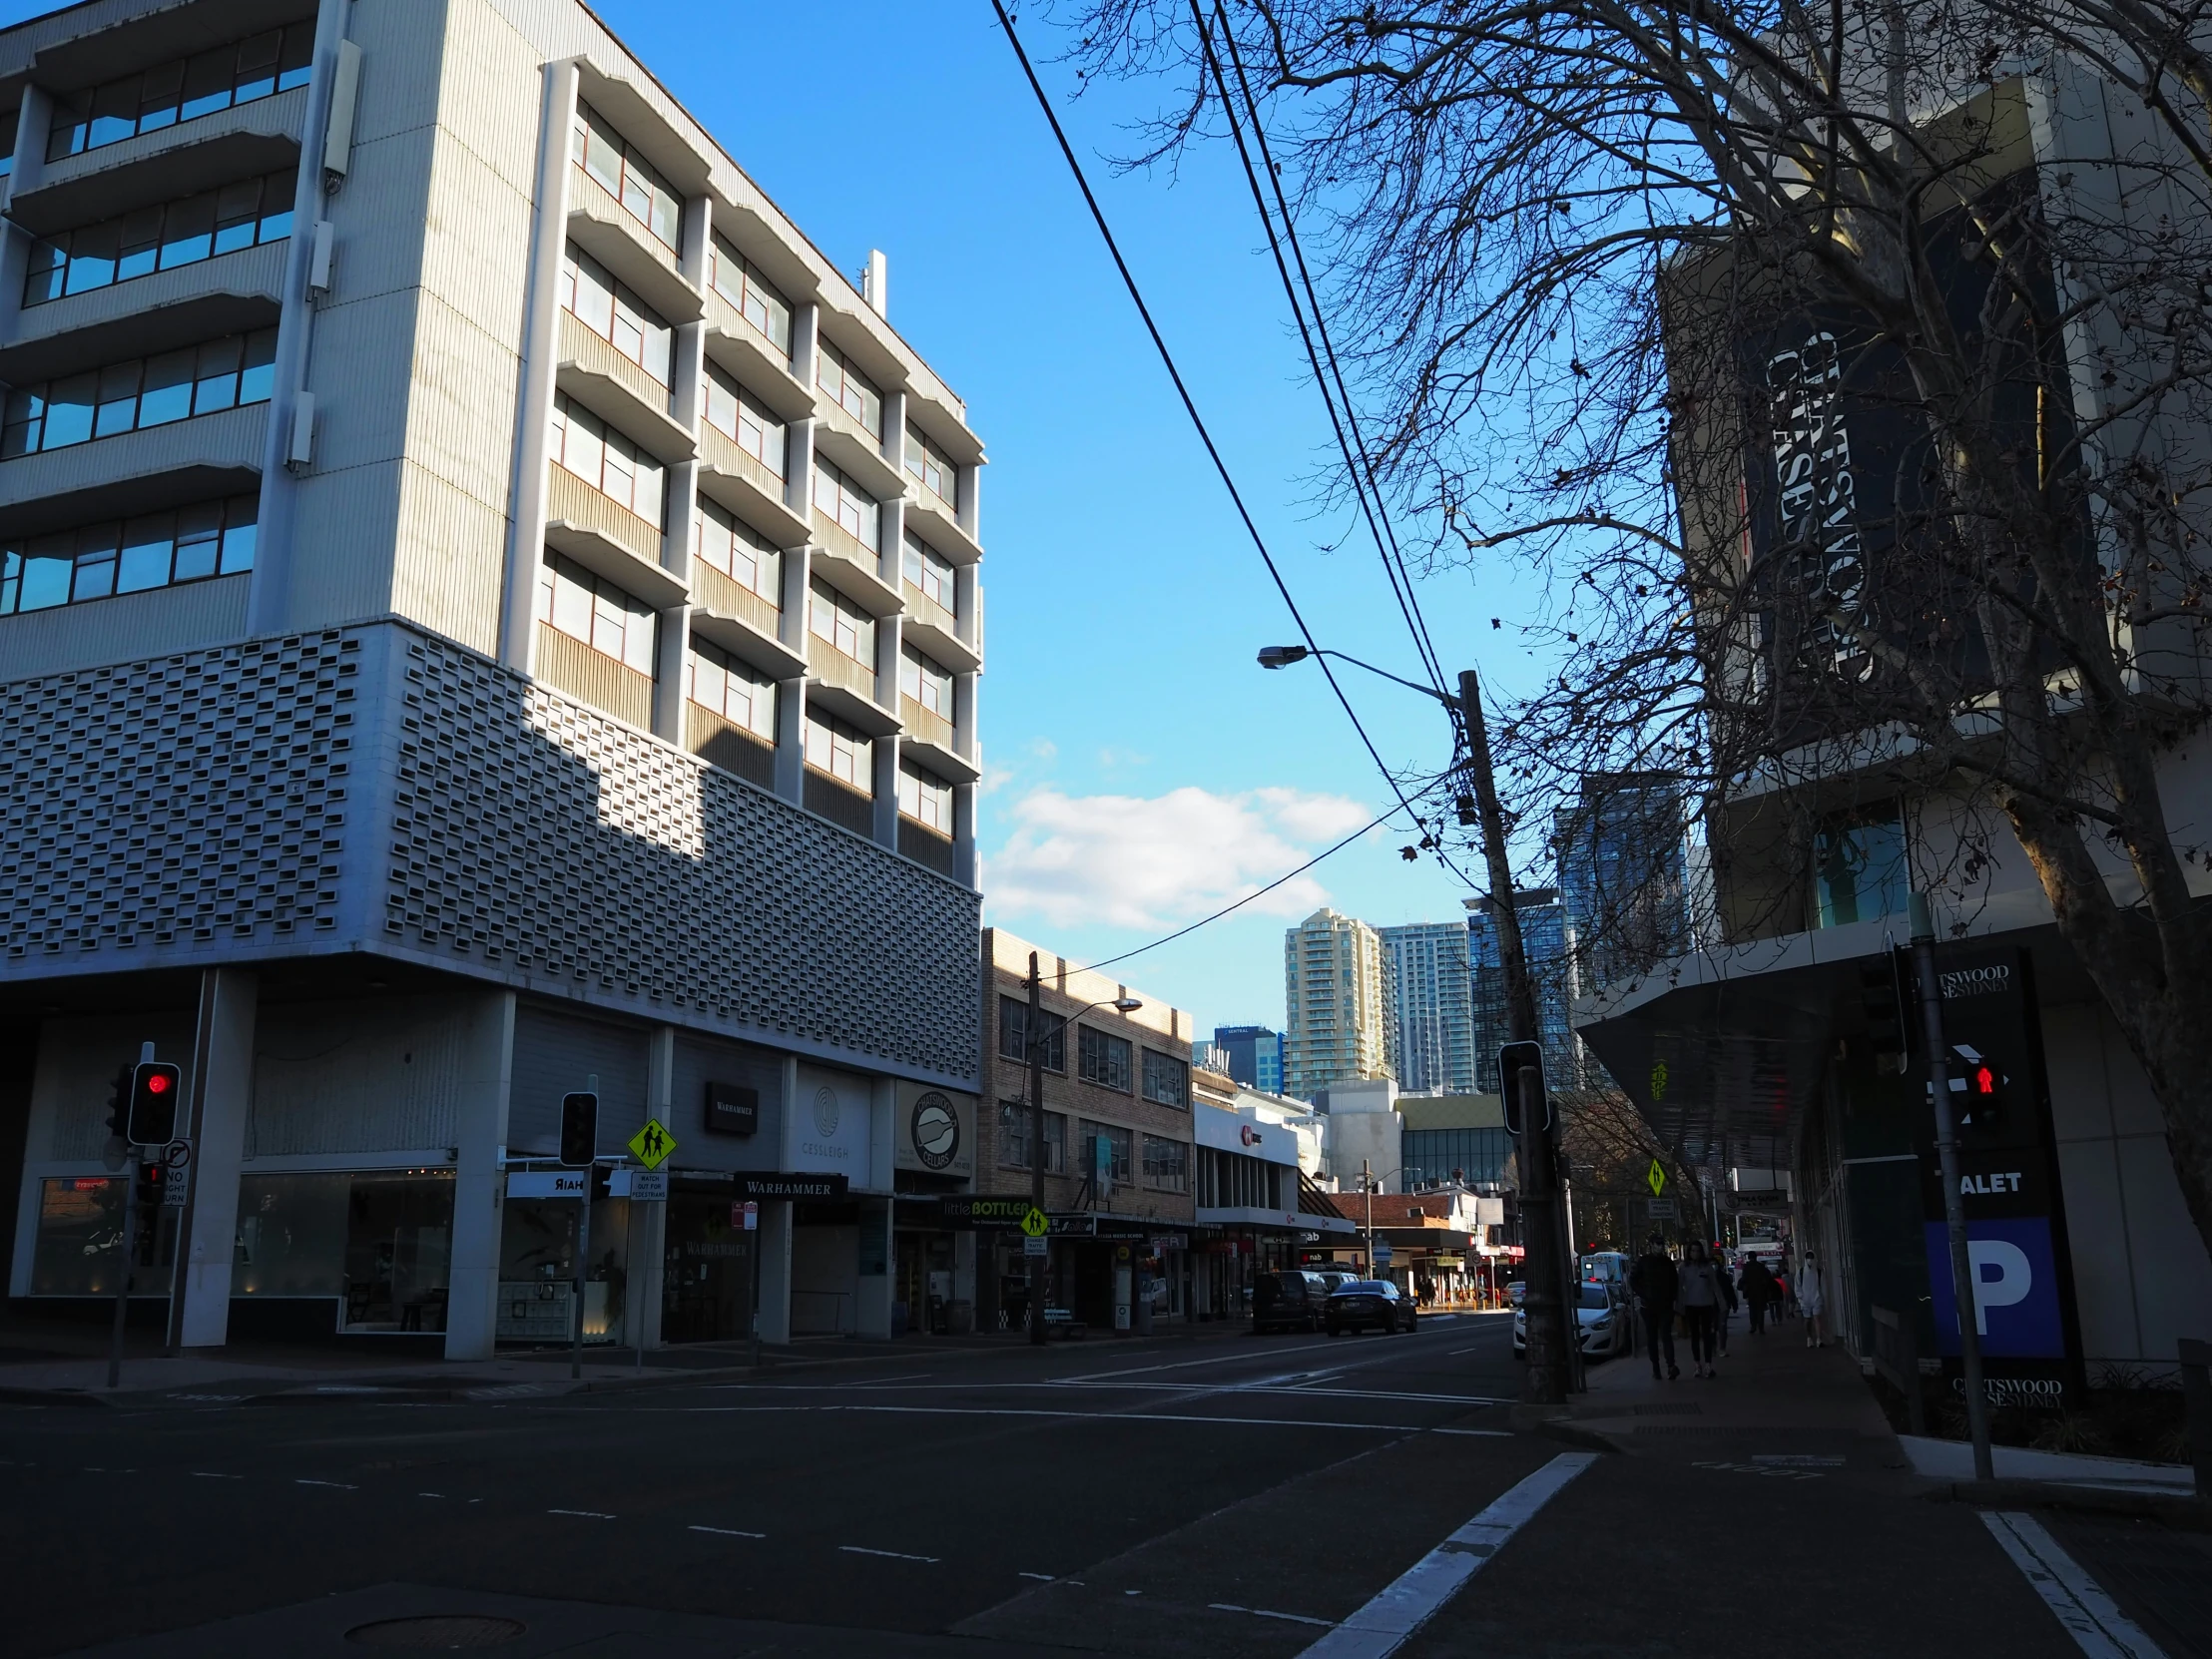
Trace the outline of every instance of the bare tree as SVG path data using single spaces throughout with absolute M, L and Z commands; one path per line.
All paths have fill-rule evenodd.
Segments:
M 1972 909 L 2016 841 L 2058 924 L 2152 1083 L 2189 1210 L 2212 1247 L 2212 927 L 2190 878 L 2212 859 L 2172 793 L 2205 729 L 2206 488 L 2212 484 L 2212 60 L 2196 10 L 2156 0 L 1891 0 L 1876 6 L 1593 0 L 1401 0 L 1353 8 L 1326 0 L 1086 0 L 1071 40 L 1087 71 L 1178 78 L 1149 157 L 1237 127 L 1257 145 L 1325 269 L 1325 286 L 1367 417 L 1367 463 L 1428 537 L 1430 560 L 1543 583 L 1548 607 L 1527 641 L 1556 677 L 1499 721 L 1496 747 L 1523 816 L 1560 805 L 1588 773 L 1672 773 L 1702 802 L 1717 867 L 1715 936 L 1736 939 L 1805 926 L 1824 818 L 1876 800 L 1908 803 L 1918 885 L 1949 887 L 1954 914 Z

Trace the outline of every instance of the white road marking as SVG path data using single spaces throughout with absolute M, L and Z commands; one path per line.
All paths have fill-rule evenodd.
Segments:
M 1046 1582 L 1055 1582 L 1054 1575 L 1022 1571 L 1016 1575 L 1026 1578 Z
M 346 1490 L 357 1490 L 357 1486 L 345 1483 L 325 1480 L 306 1478 L 295 1478 L 294 1484 Z
M 2035 1518 L 2023 1512 L 1985 1511 L 1980 1515 L 1985 1525 L 2088 1659 L 2165 1659 L 2158 1645 L 2119 1610 L 2111 1598 L 2058 1544 Z
M 839 1546 L 840 1552 L 855 1553 L 869 1556 L 909 1561 L 930 1564 L 937 1564 L 940 1558 L 865 1547 L 864 1546 Z
M 1472 1437 L 1513 1437 L 1511 1431 L 1492 1429 L 1439 1427 L 1428 1431 L 1432 1433 Z
M 826 1411 L 852 1411 L 899 1414 L 939 1414 L 989 1416 L 1016 1416 L 1111 1421 L 1146 1421 L 1328 1428 L 1411 1433 L 1420 1431 L 1420 1425 L 1358 1422 L 1339 1420 L 1255 1417 L 1188 1413 L 1111 1411 L 1097 1412 L 1011 1407 L 971 1407 L 900 1405 L 838 1405 L 817 1407 Z
M 1239 1613 L 1266 1618 L 1332 1628 L 1331 1621 L 1321 1618 L 1223 1603 L 1208 1603 L 1211 1609 Z
M 614 1514 L 602 1512 L 563 1508 L 549 1508 L 546 1513 L 587 1518 L 618 1518 Z
M 211 1471 L 191 1471 L 193 1477 L 200 1478 L 210 1478 L 232 1480 L 243 1480 L 244 1476 L 236 1474 Z
M 427 1491 L 419 1491 L 415 1494 L 419 1497 L 438 1499 L 443 1499 L 445 1494 Z
M 689 1527 L 690 1530 L 720 1535 L 738 1536 L 755 1539 L 763 1539 L 768 1535 L 764 1533 L 719 1527 L 700 1524 L 694 1524 Z
M 1330 1632 L 1302 1652 L 1299 1659 L 1382 1659 L 1393 1652 L 1478 1571 L 1545 1504 L 1597 1458 L 1596 1452 L 1569 1452 L 1558 1455 L 1500 1496 Z

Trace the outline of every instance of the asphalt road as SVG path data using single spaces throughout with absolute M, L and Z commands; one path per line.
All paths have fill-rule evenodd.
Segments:
M 674 1383 L 626 1393 L 427 1404 L 175 1401 L 149 1409 L 0 1409 L 0 1552 L 14 1581 L 0 1635 L 5 1654 L 334 1654 L 484 1631 L 391 1622 L 433 1613 L 506 1618 L 512 1656 L 1119 1653 L 1155 1659 L 1289 1659 L 1320 1640 L 1383 1651 L 1334 1627 L 1373 1619 L 1377 1595 L 1411 1568 L 1432 1599 L 1481 1568 L 1398 1652 L 1411 1655 L 1834 1653 L 2062 1659 L 2078 1651 L 1972 1512 L 1842 1478 L 1773 1478 L 1695 1460 L 1578 1454 L 1553 1439 L 1510 1431 L 1505 1403 L 1519 1386 L 1503 1318 L 1430 1319 L 1410 1337 L 1278 1337 L 1131 1351 L 1106 1343 L 780 1368 L 748 1382 Z M 1514 1530 L 1466 1523 L 1528 1505 L 1529 1478 L 1557 1486 Z

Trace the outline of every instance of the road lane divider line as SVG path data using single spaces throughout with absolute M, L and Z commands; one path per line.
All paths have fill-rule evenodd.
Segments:
M 305 1478 L 295 1478 L 294 1484 L 345 1490 L 358 1490 L 357 1486 L 351 1484 L 319 1479 Z
M 2018 1511 L 1983 1511 L 1980 1519 L 2083 1653 L 2091 1659 L 2165 1659 L 2162 1648 L 2122 1613 L 2107 1592 L 2059 1545 L 2033 1516 Z
M 689 1526 L 689 1530 L 720 1535 L 738 1536 L 753 1539 L 766 1539 L 767 1533 L 741 1530 L 695 1523 Z
M 1019 1571 L 1016 1576 L 1043 1582 L 1056 1582 L 1055 1575 L 1024 1571 Z
M 588 1518 L 614 1519 L 619 1517 L 611 1513 L 565 1508 L 549 1508 L 545 1513 L 552 1514 Z
M 1428 1431 L 1433 1433 L 1471 1437 L 1514 1437 L 1512 1431 L 1499 1429 L 1438 1427 Z
M 838 1548 L 840 1552 L 929 1564 L 939 1564 L 940 1558 L 917 1554 L 913 1554 L 866 1547 L 845 1545 Z
M 1340 1420 L 1260 1417 L 1192 1413 L 1113 1411 L 1090 1412 L 1061 1409 L 900 1405 L 837 1405 L 815 1407 L 825 1411 L 849 1411 L 888 1414 L 938 1414 L 984 1416 L 1016 1416 L 1101 1421 L 1145 1421 L 1351 1429 L 1400 1433 L 1421 1432 L 1421 1425 L 1359 1422 Z
M 1322 1618 L 1224 1603 L 1208 1603 L 1208 1608 L 1218 1610 L 1277 1620 L 1331 1628 L 1331 1621 Z
M 231 1480 L 244 1480 L 244 1475 L 214 1471 L 191 1471 L 192 1477 Z
M 1484 1565 L 1560 1490 L 1598 1459 L 1595 1452 L 1569 1452 L 1558 1455 L 1513 1486 L 1411 1566 L 1329 1633 L 1302 1651 L 1298 1659 L 1381 1659 L 1396 1650 Z

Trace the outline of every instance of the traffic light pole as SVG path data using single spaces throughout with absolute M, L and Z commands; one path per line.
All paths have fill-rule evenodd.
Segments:
M 1045 1151 L 1044 1064 L 1046 1047 L 1042 1024 L 1040 955 L 1032 950 L 1029 960 L 1027 1034 L 1028 1086 L 1031 1110 L 1031 1196 L 1033 1208 L 1043 1213 L 1045 1204 Z M 1028 1256 L 1029 1301 L 1028 1318 L 1030 1344 L 1041 1347 L 1047 1340 L 1044 1316 L 1048 1256 Z
M 140 1158 L 137 1148 L 132 1148 L 126 1157 L 121 1178 L 124 1184 L 123 1212 L 119 1248 L 119 1277 L 113 1321 L 107 1382 L 110 1391 L 118 1387 L 124 1347 L 129 1292 L 133 1276 L 137 1219 L 136 1191 L 140 1173 Z
M 1564 1405 L 1572 1381 L 1562 1240 L 1557 1167 L 1539 1073 L 1524 1069 L 1519 1079 L 1500 1079 L 1500 1087 L 1522 1088 L 1523 1130 L 1517 1142 L 1526 1253 L 1523 1301 L 1526 1359 L 1521 1401 L 1536 1405 Z M 1458 676 L 1458 704 L 1468 747 L 1468 771 L 1476 800 L 1507 1000 L 1509 1033 L 1513 1041 L 1539 1041 L 1535 1002 L 1517 913 L 1501 803 L 1497 791 L 1476 673 L 1467 669 Z
M 1936 975 L 1934 917 L 1927 895 L 1917 890 L 1910 897 L 1912 943 L 1920 986 L 1931 1090 L 1953 1293 L 1953 1306 L 1959 1329 L 1962 1378 L 1976 1480 L 1993 1479 L 1993 1463 L 1979 1341 L 1979 1311 L 1962 1202 L 1954 1117 L 1950 1100 L 1948 1054 L 1942 1021 L 1940 987 Z
M 581 1381 L 581 1353 L 584 1330 L 592 1187 L 596 1163 L 587 1163 L 583 1168 L 579 1213 L 574 1283 L 575 1310 L 572 1331 L 572 1381 Z M 599 1087 L 598 1075 L 593 1074 L 587 1077 L 586 1092 L 597 1098 Z M 596 1141 L 596 1103 L 594 1109 L 594 1137 Z

